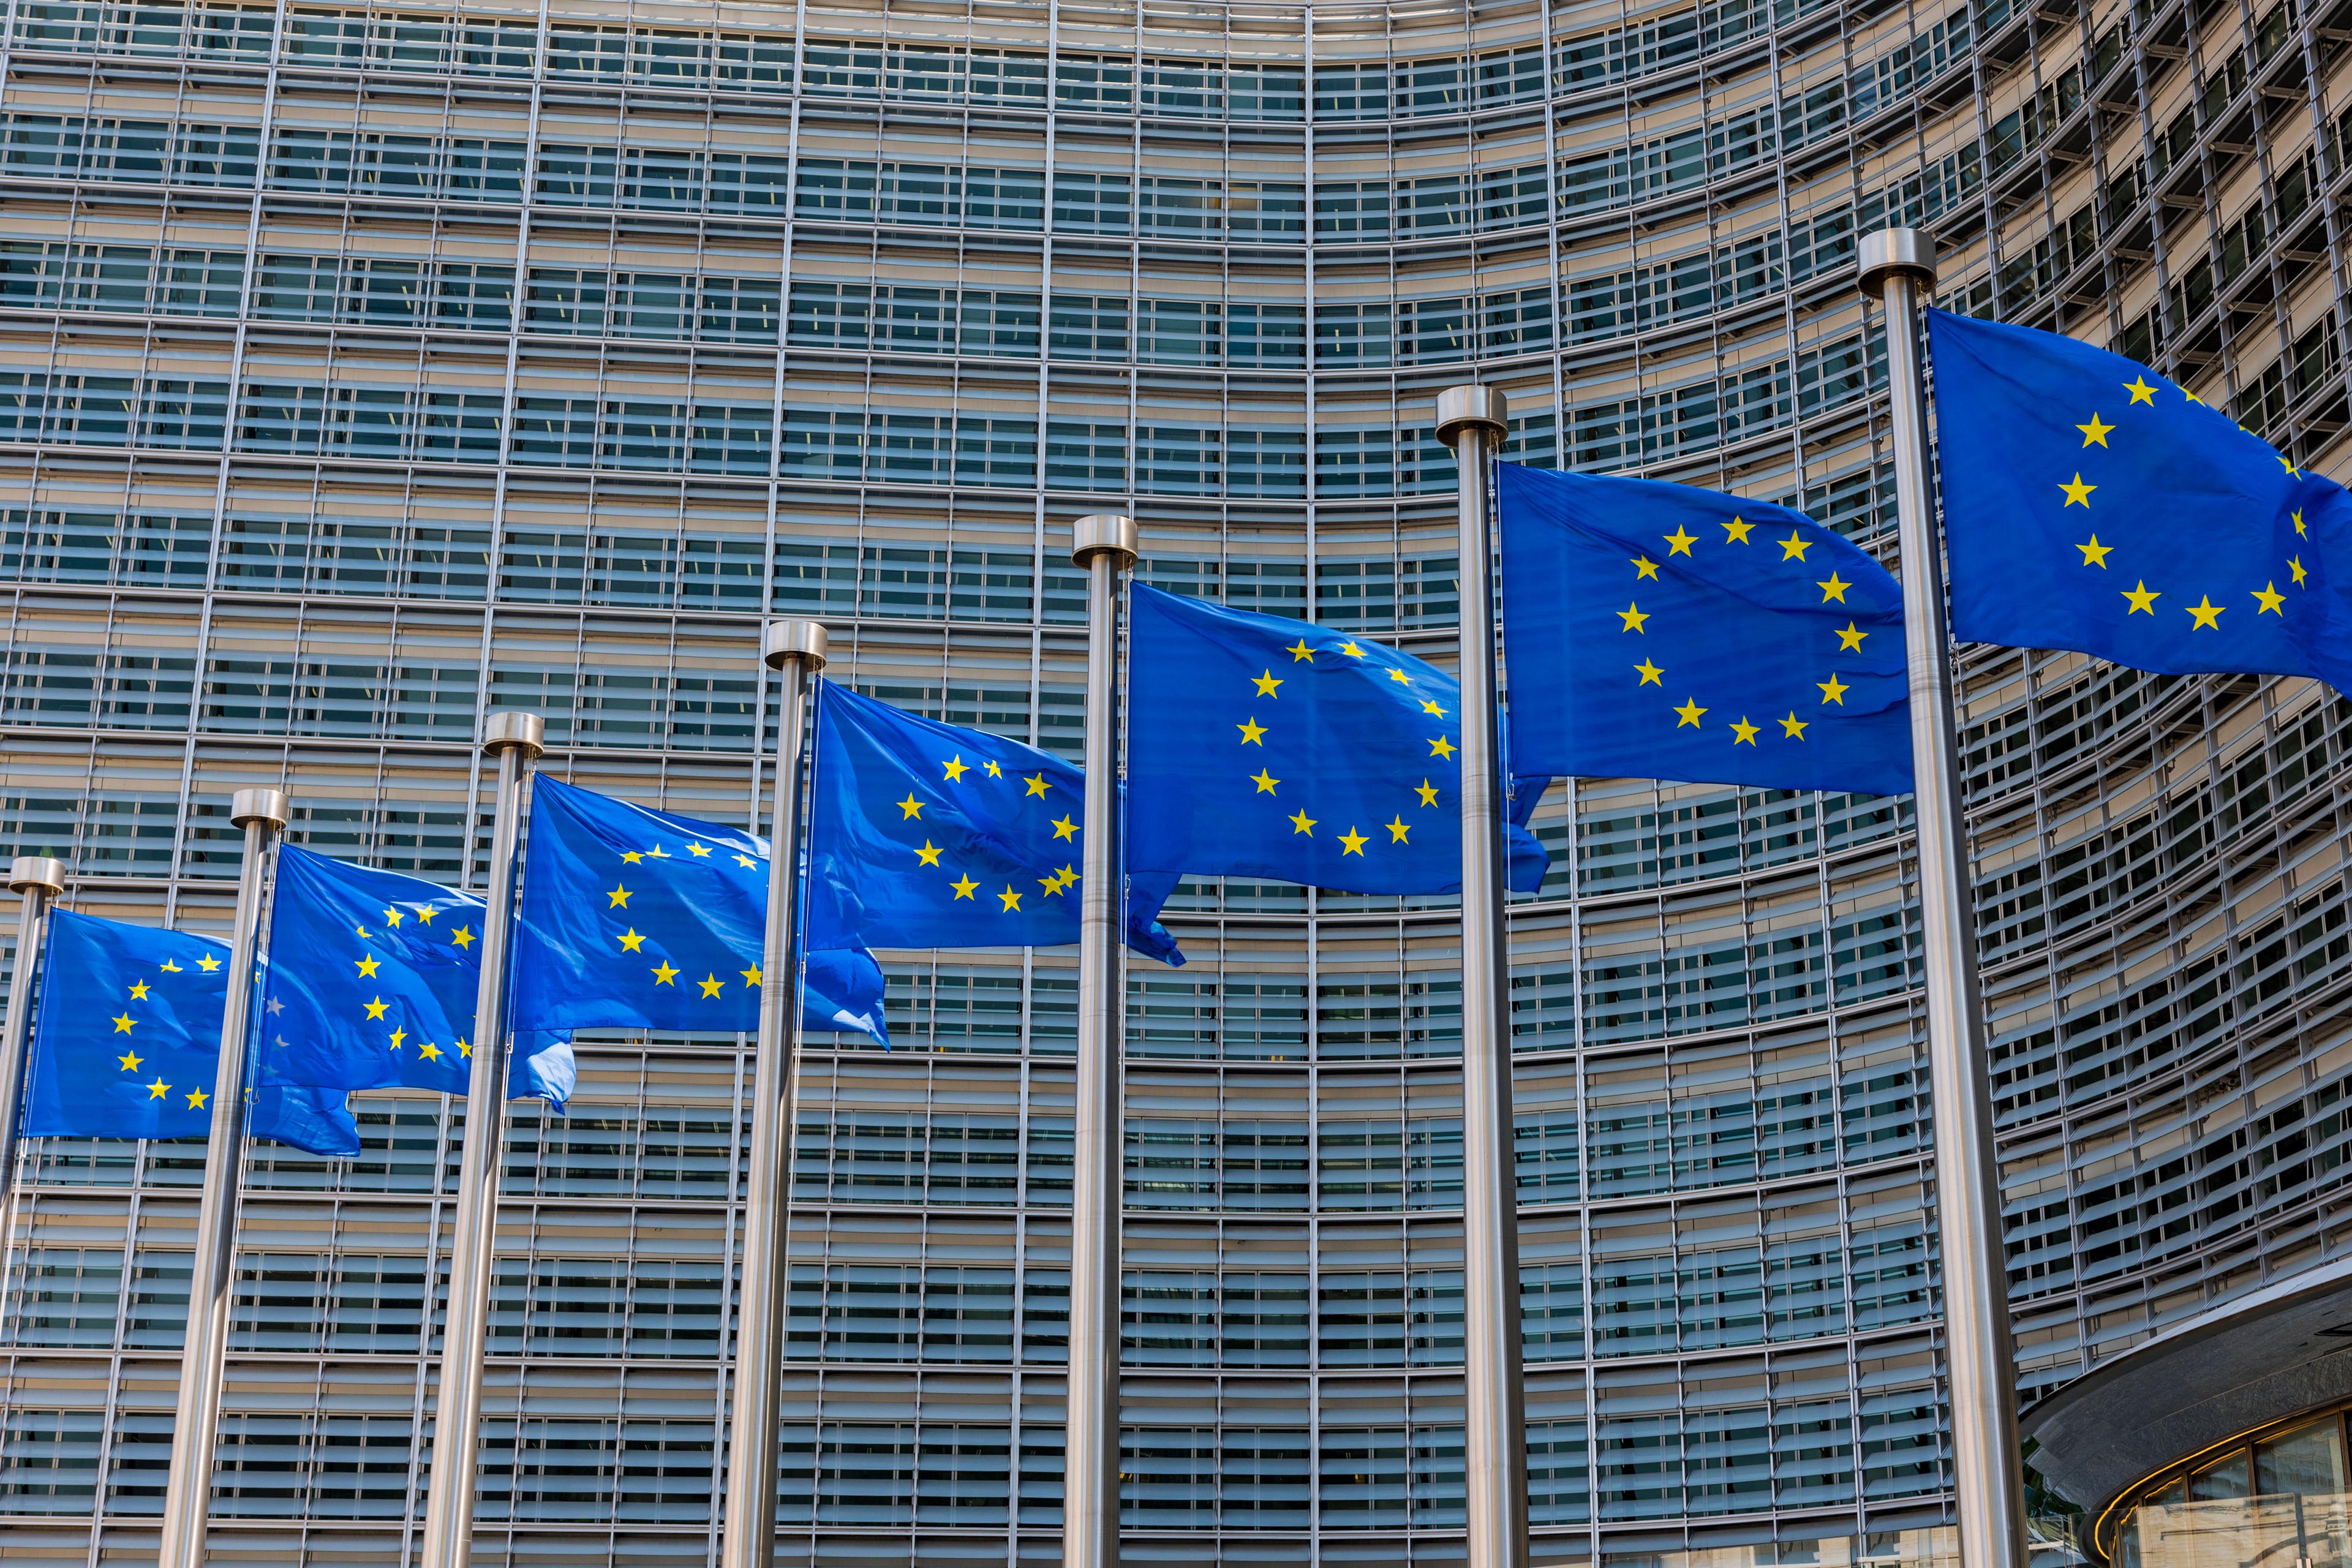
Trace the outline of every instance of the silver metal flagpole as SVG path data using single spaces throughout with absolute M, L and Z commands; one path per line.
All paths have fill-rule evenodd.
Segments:
M 720 1568 L 768 1568 L 774 1555 L 779 1387 L 787 1279 L 790 1154 L 799 1083 L 795 1042 L 799 1019 L 798 903 L 804 710 L 812 679 L 827 662 L 828 637 L 822 624 L 789 618 L 766 626 L 762 659 L 782 677 L 767 915 L 753 1075 L 751 1137 Z
M 60 861 L 47 857 L 17 857 L 11 862 L 7 885 L 20 896 L 18 931 L 4 1024 L 0 1022 L 0 1188 L 13 1185 L 16 1131 L 20 1122 L 29 1024 L 34 1005 L 33 985 L 50 901 L 63 890 L 64 868 Z M 0 1227 L 0 1248 L 5 1246 L 9 1232 Z
M 460 1146 L 456 1223 L 450 1247 L 451 1272 L 423 1539 L 416 1568 L 464 1568 L 470 1562 L 490 1283 L 505 1110 L 507 1054 L 510 1037 L 505 1012 L 507 963 L 514 901 L 520 820 L 533 764 L 544 749 L 544 720 L 536 713 L 507 711 L 486 716 L 480 748 L 498 762 L 498 781 L 464 1137 Z
M 232 946 L 190 1289 L 189 1304 L 157 1568 L 198 1568 L 204 1560 L 233 1291 L 236 1212 L 248 1110 L 247 1100 L 247 1037 L 262 904 L 273 843 L 289 818 L 288 797 L 277 789 L 237 790 L 232 798 L 230 821 L 246 834 L 232 936 Z
M 1506 396 L 1497 387 L 1469 384 L 1441 392 L 1436 412 L 1436 435 L 1456 453 L 1458 472 L 1460 767 L 1462 806 L 1462 1015 L 1464 1068 L 1465 1451 L 1468 1568 L 1524 1568 L 1528 1561 L 1526 1478 L 1510 1044 L 1507 1028 L 1508 954 L 1504 928 L 1505 817 L 1495 643 L 1496 617 L 1489 498 L 1490 464 L 1507 431 Z
M 1969 1568 L 2021 1568 L 2027 1563 L 2013 1362 L 1982 1002 L 1976 965 L 1941 560 L 1930 491 L 1918 310 L 1936 279 L 1932 239 L 1919 229 L 1890 229 L 1864 237 L 1860 250 L 1860 289 L 1885 306 L 1913 752 L 1943 1301 L 1945 1310 L 1960 1560 Z
M 1096 513 L 1073 523 L 1072 560 L 1089 574 L 1081 900 L 1081 944 L 1077 1016 L 1064 1556 L 1065 1568 L 1115 1568 L 1119 1560 L 1119 1344 L 1121 1283 L 1121 951 L 1123 908 L 1118 811 L 1118 578 L 1138 558 L 1139 530 L 1129 516 Z

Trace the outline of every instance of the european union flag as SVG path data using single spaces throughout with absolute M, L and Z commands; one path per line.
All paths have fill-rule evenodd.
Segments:
M 614 799 L 541 775 L 535 779 L 514 956 L 513 1017 L 534 1028 L 633 1027 L 748 1033 L 756 1029 L 762 984 L 769 862 L 767 843 L 746 832 Z M 882 1020 L 882 976 L 869 953 L 823 951 L 808 947 L 801 1026 L 803 1030 L 859 1032 L 887 1045 Z
M 1390 894 L 1456 892 L 1461 885 L 1458 681 L 1424 661 L 1371 640 L 1285 618 L 1238 611 L 1138 585 L 1131 589 L 1129 862 L 1137 873 L 1264 876 L 1334 889 Z M 1549 864 L 1546 853 L 1524 826 L 1546 781 L 1525 777 L 1513 780 L 1508 883 L 1515 891 L 1535 891 Z
M 1969 641 L 2081 651 L 2160 673 L 2240 672 L 2313 676 L 2352 691 L 2352 568 L 2332 564 L 2352 543 L 2352 504 L 2339 485 L 2308 473 L 2220 412 L 2138 363 L 2060 335 L 1928 311 L 1955 637 Z
M 347 1089 L 398 1086 L 460 1095 L 467 1093 L 480 973 L 480 936 L 487 907 L 481 899 L 410 877 L 349 864 L 289 845 L 279 849 L 272 901 L 270 955 L 263 987 L 259 1081 L 328 1086 Z M 509 1073 L 510 1095 L 544 1098 L 562 1110 L 577 1078 L 568 1033 L 519 1034 Z
M 227 945 L 199 936 L 55 910 L 49 915 L 40 991 L 27 1068 L 23 1130 L 26 1134 L 134 1139 L 208 1138 L 230 969 Z M 340 1090 L 259 1084 L 253 1090 L 247 1123 L 251 1133 L 322 1154 L 355 1154 L 361 1150 L 356 1125 Z
M 1081 769 L 1014 740 L 916 716 L 820 679 L 810 825 L 811 940 L 889 947 L 1045 946 L 1078 941 L 1085 780 Z M 1129 875 L 1127 942 L 1137 950 L 1173 965 L 1184 960 L 1155 915 L 1176 880 Z
M 1587 777 L 1660 778 L 1757 787 L 1892 795 L 1911 790 L 1912 773 L 1900 588 L 1895 578 L 1861 549 L 1799 511 L 1675 483 L 1498 466 L 1504 633 L 1516 765 Z

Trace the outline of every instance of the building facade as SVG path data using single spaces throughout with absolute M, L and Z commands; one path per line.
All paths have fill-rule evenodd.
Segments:
M 1896 222 L 1935 232 L 1950 306 L 2066 331 L 2150 361 L 2324 472 L 2344 426 L 2343 17 L 2325 0 L 1729 0 L 1701 6 L 940 1 L 188 5 L 9 0 L 0 22 L 1 853 L 59 855 L 79 910 L 218 931 L 234 890 L 233 789 L 278 784 L 308 847 L 456 883 L 484 878 L 487 789 L 469 742 L 485 708 L 543 711 L 558 776 L 680 812 L 749 821 L 774 700 L 754 675 L 762 616 L 824 617 L 840 680 L 916 710 L 1077 752 L 1082 632 L 1067 521 L 1113 509 L 1141 520 L 1144 581 L 1446 654 L 1455 616 L 1451 460 L 1430 431 L 1436 391 L 1476 376 L 1508 391 L 1517 459 L 1684 479 L 1799 505 L 1885 553 L 1893 534 L 1879 329 L 1853 287 L 1855 236 Z M 1619 1565 L 1923 1563 L 1950 1552 L 1908 802 L 1596 779 L 1555 785 L 1536 819 L 1554 869 L 1511 921 L 1530 1487 L 1538 1561 Z M 2338 1254 L 2347 1070 L 2346 708 L 2310 681 L 2150 677 L 2071 656 L 1969 649 L 1961 685 L 2022 1381 L 2039 1398 L 2181 1318 Z M 1459 962 L 1445 905 L 1225 881 L 1188 885 L 1171 910 L 1191 965 L 1129 964 L 1124 1512 L 1135 1563 L 1433 1564 L 1461 1557 Z M 782 1555 L 813 1564 L 1039 1563 L 1058 1559 L 1075 952 L 889 953 L 891 1055 L 813 1039 L 795 1163 Z M 517 1565 L 696 1561 L 716 1543 L 728 1304 L 747 1063 L 732 1037 L 596 1041 L 569 1118 L 513 1107 L 482 1478 L 484 1536 Z M 368 1094 L 359 1159 L 251 1153 L 214 1546 L 224 1562 L 394 1563 L 421 1510 L 452 1178 L 452 1107 L 421 1095 Z M 0 1554 L 93 1567 L 151 1551 L 166 1458 L 200 1152 L 48 1140 L 23 1150 L 7 1258 Z

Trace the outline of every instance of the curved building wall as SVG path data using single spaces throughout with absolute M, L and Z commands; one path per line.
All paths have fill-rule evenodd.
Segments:
M 1896 221 L 1936 231 L 1950 305 L 2065 330 L 2147 358 L 2326 471 L 2345 421 L 2337 186 L 2342 23 L 2313 6 L 1727 4 L 1712 7 L 949 5 L 145 7 L 13 0 L 0 67 L 0 464 L 7 605 L 0 839 L 68 859 L 79 909 L 219 929 L 233 893 L 232 789 L 278 782 L 296 801 L 295 841 L 412 873 L 479 883 L 488 824 L 470 736 L 486 705 L 545 711 L 557 775 L 682 812 L 745 820 L 773 699 L 751 676 L 762 614 L 824 616 L 840 680 L 919 711 L 1077 752 L 1082 643 L 1066 520 L 1119 507 L 1143 520 L 1142 580 L 1448 653 L 1455 615 L 1450 459 L 1429 430 L 1435 392 L 1476 374 L 1508 390 L 1516 458 L 1681 479 L 1801 505 L 1883 551 L 1891 532 L 1880 346 L 1851 281 L 1855 235 Z M 1918 1562 L 1949 1551 L 1907 802 L 1596 780 L 1555 786 L 1537 818 L 1555 870 L 1512 925 L 1531 1507 L 1542 1562 Z M 2042 1393 L 2188 1311 L 2334 1251 L 2346 1068 L 2343 704 L 2311 682 L 2154 678 L 2075 658 L 1972 649 L 1962 682 L 2023 1387 Z M 1458 953 L 1444 903 L 1193 884 L 1173 905 L 1192 966 L 1130 968 L 1124 1510 L 1135 1562 L 1444 1563 L 1461 1554 Z M 789 1561 L 937 1564 L 1058 1559 L 1075 953 L 887 953 L 893 1055 L 813 1040 L 798 1149 L 782 1503 Z M 568 1121 L 514 1108 L 483 1469 L 483 1527 L 516 1563 L 693 1559 L 713 1542 L 746 1059 L 730 1037 L 597 1043 Z M 449 1107 L 421 1095 L 369 1094 L 359 1159 L 252 1154 L 215 1543 L 231 1560 L 389 1561 L 420 1507 L 450 1197 Z M 193 1149 L 47 1141 L 28 1147 L 10 1264 L 1 1497 L 15 1557 L 78 1563 L 139 1550 L 160 1506 L 197 1172 Z

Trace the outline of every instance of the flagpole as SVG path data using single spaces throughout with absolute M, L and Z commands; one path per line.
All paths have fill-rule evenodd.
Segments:
M 761 658 L 782 679 L 765 935 L 756 1042 L 732 1404 L 730 1410 L 720 1568 L 768 1568 L 774 1557 L 779 1384 L 787 1281 L 790 1145 L 796 1121 L 799 1078 L 795 1046 L 799 1014 L 798 905 L 804 710 L 812 679 L 828 662 L 826 628 L 814 621 L 787 618 L 766 626 Z
M 466 1128 L 459 1152 L 457 1215 L 450 1247 L 450 1279 L 422 1546 L 415 1568 L 465 1568 L 470 1563 L 492 1258 L 494 1254 L 509 1035 L 505 1011 L 508 952 L 515 895 L 519 827 L 532 766 L 544 749 L 544 720 L 533 712 L 504 711 L 486 716 L 480 749 L 498 763 L 497 794 L 467 1089 Z
M 1118 578 L 1138 558 L 1139 530 L 1130 516 L 1095 513 L 1073 523 L 1072 561 L 1088 573 L 1080 960 L 1078 986 L 1064 1535 L 1064 1568 L 1115 1568 L 1119 1560 L 1120 1418 L 1118 1368 L 1121 1291 L 1121 932 L 1123 907 L 1118 823 Z
M 247 1039 L 261 911 L 273 842 L 289 819 L 289 798 L 277 789 L 237 790 L 232 797 L 230 821 L 245 834 L 203 1183 L 157 1568 L 200 1568 L 205 1555 L 209 1509 L 235 1277 L 234 1261 L 237 1204 L 247 1117 Z
M 1527 1568 L 1527 1495 L 1510 1044 L 1507 1026 L 1508 956 L 1504 926 L 1504 804 L 1495 643 L 1496 621 L 1489 497 L 1490 464 L 1507 431 L 1507 400 L 1498 388 L 1475 384 L 1448 388 L 1437 399 L 1436 434 L 1456 454 L 1458 475 L 1460 763 L 1462 813 L 1462 966 L 1466 1512 L 1468 1568 Z
M 1976 966 L 1941 561 L 1931 499 L 1918 314 L 1921 298 L 1937 280 L 1932 238 L 1921 230 L 1897 228 L 1864 237 L 1860 247 L 1860 288 L 1885 306 L 1908 680 L 1940 1248 L 1960 1562 L 1969 1568 L 2022 1568 L 2027 1562 L 2012 1349 L 1982 1002 Z
M 16 1131 L 22 1120 L 22 1100 L 35 976 L 50 901 L 63 890 L 65 870 L 60 861 L 47 857 L 16 857 L 11 862 L 7 886 L 20 896 L 18 929 L 4 1023 L 0 1023 L 0 1187 L 13 1187 Z M 5 1247 L 10 1231 L 0 1227 L 0 1247 Z

